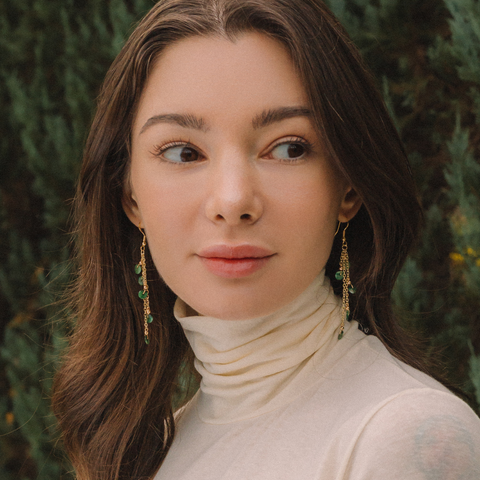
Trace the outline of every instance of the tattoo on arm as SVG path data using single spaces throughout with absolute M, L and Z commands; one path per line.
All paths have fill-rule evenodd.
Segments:
M 473 480 L 475 473 L 479 473 L 475 464 L 475 449 L 471 435 L 462 422 L 457 417 L 446 415 L 437 415 L 429 418 L 419 426 L 415 435 L 414 450 L 415 465 L 424 475 L 425 480 Z

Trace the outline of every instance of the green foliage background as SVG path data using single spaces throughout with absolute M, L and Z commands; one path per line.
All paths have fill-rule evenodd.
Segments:
M 152 0 L 20 0 L 0 3 L 0 100 L 2 108 L 0 119 L 0 443 L 0 478 L 7 480 L 73 478 L 57 444 L 54 422 L 49 405 L 49 393 L 59 351 L 64 347 L 65 328 L 58 300 L 70 277 L 68 223 L 70 205 L 84 141 L 102 77 L 136 21 L 153 5 Z M 386 101 L 407 148 L 426 213 L 426 225 L 421 243 L 406 263 L 395 289 L 395 300 L 408 328 L 425 334 L 427 352 L 442 354 L 449 379 L 470 394 L 475 409 L 480 403 L 480 61 L 480 0 L 330 0 L 328 4 L 346 27 L 375 73 Z

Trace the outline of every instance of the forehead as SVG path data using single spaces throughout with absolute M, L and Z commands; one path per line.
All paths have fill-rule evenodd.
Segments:
M 307 102 L 303 86 L 292 61 L 285 47 L 278 41 L 258 32 L 250 32 L 239 35 L 234 41 L 222 37 L 214 36 L 203 37 L 197 36 L 181 40 L 166 48 L 155 62 L 143 92 L 138 111 L 136 124 L 143 124 L 150 116 L 162 113 L 188 113 L 194 111 L 206 117 L 210 115 L 235 111 L 240 114 L 248 111 L 253 112 L 278 106 L 301 105 L 306 106 Z

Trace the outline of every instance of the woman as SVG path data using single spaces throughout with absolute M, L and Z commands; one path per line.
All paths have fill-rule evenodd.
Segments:
M 80 268 L 74 302 L 77 324 L 65 362 L 55 381 L 54 406 L 78 479 L 396 479 L 479 478 L 480 422 L 470 408 L 427 374 L 422 359 L 391 313 L 390 293 L 422 218 L 404 151 L 371 78 L 343 29 L 319 0 L 161 0 L 138 26 L 108 72 L 86 148 L 76 203 Z M 174 417 L 172 405 L 180 379 L 191 378 L 192 359 L 201 378 L 200 390 Z

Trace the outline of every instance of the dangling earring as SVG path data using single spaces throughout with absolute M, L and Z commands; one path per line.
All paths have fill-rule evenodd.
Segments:
M 339 341 L 344 335 L 345 322 L 349 320 L 350 313 L 349 302 L 349 293 L 355 294 L 356 289 L 351 283 L 350 279 L 349 262 L 348 252 L 346 238 L 346 230 L 350 224 L 348 222 L 343 231 L 342 248 L 340 259 L 339 271 L 336 272 L 335 277 L 338 280 L 343 280 L 342 312 L 342 321 L 338 337 Z M 338 233 L 340 222 L 336 233 Z
M 141 275 L 138 280 L 138 283 L 144 287 L 138 293 L 139 298 L 143 300 L 144 312 L 144 339 L 146 344 L 149 344 L 148 330 L 148 326 L 153 320 L 150 309 L 149 300 L 149 290 L 147 281 L 146 270 L 146 260 L 145 256 L 146 238 L 145 234 L 142 229 L 139 224 L 139 229 L 143 236 L 143 240 L 140 249 L 141 258 L 139 263 L 135 267 L 135 273 Z

